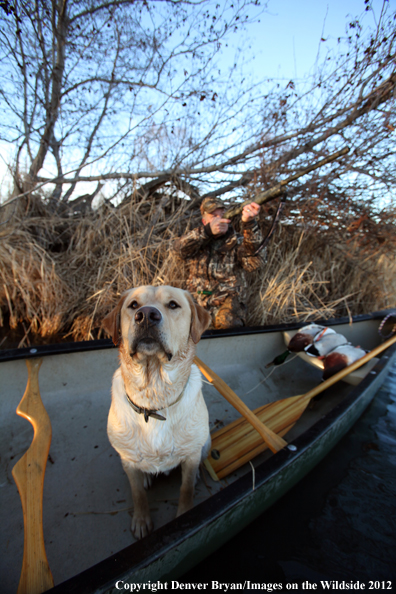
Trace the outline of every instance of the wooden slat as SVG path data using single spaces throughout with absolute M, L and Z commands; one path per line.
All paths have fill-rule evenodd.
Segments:
M 13 468 L 12 474 L 17 485 L 22 504 L 24 523 L 24 550 L 22 568 L 17 594 L 40 594 L 51 588 L 54 584 L 45 550 L 43 530 L 43 510 L 42 506 L 44 478 L 51 440 L 52 433 L 50 420 L 42 402 L 39 390 L 38 373 L 43 359 L 31 359 L 26 361 L 28 369 L 28 381 L 25 393 L 16 411 L 18 415 L 30 421 L 34 429 L 34 437 L 28 450 Z
M 287 445 L 287 442 L 260 421 L 257 417 L 229 386 L 212 370 L 202 361 L 195 355 L 194 362 L 207 379 L 232 406 L 238 410 L 260 435 L 270 449 L 275 453 Z
M 268 447 L 249 423 L 244 418 L 240 418 L 216 432 L 212 436 L 211 452 L 216 451 L 221 455 L 218 459 L 214 459 L 211 453 L 205 463 L 206 467 L 210 466 L 219 480 L 231 473 L 263 451 Z M 265 405 L 254 410 L 254 414 L 271 430 L 282 436 L 286 434 L 300 417 L 308 404 L 309 399 L 303 400 L 298 396 Z

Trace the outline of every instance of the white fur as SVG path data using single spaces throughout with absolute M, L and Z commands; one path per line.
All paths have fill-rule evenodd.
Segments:
M 166 417 L 166 421 L 161 421 L 151 417 L 146 424 L 143 414 L 138 414 L 133 410 L 126 397 L 124 383 L 119 368 L 114 375 L 112 389 L 112 402 L 109 414 L 107 430 L 110 442 L 119 454 L 122 460 L 138 468 L 143 472 L 153 474 L 168 471 L 179 465 L 183 460 L 194 455 L 197 451 L 201 452 L 209 436 L 209 426 L 208 411 L 201 392 L 201 377 L 198 369 L 194 364 L 182 398 L 176 405 L 161 410 L 160 414 Z
M 145 537 L 153 528 L 145 490 L 150 482 L 150 475 L 168 471 L 182 464 L 182 482 L 177 516 L 192 508 L 194 485 L 201 459 L 207 456 L 210 445 L 209 421 L 207 408 L 202 395 L 200 371 L 192 364 L 195 353 L 195 345 L 210 322 L 210 316 L 204 309 L 194 303 L 190 295 L 185 291 L 171 287 L 141 287 L 124 293 L 115 309 L 105 318 L 103 325 L 112 336 L 115 343 L 119 343 L 120 367 L 113 376 L 112 397 L 107 429 L 110 442 L 119 454 L 131 486 L 134 505 L 134 513 L 131 528 L 136 538 Z M 136 406 L 157 411 L 167 420 L 159 420 L 150 416 L 146 422 L 143 414 L 136 412 L 128 401 L 126 393 Z M 160 319 L 152 323 L 139 321 L 139 312 L 144 309 L 154 310 Z M 178 308 L 172 307 L 176 301 Z

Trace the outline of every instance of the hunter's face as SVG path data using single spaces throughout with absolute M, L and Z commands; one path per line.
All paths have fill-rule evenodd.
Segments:
M 222 218 L 225 211 L 225 209 L 223 208 L 219 208 L 217 209 L 211 213 L 209 213 L 205 212 L 202 218 L 202 221 L 204 225 L 210 223 L 213 219 L 218 218 Z

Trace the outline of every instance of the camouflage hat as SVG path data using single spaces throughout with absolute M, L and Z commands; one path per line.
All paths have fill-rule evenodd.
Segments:
M 225 209 L 225 205 L 223 201 L 221 199 L 217 198 L 210 198 L 208 197 L 203 200 L 200 207 L 201 212 L 202 216 L 205 212 L 210 214 L 215 211 L 215 210 L 220 208 Z

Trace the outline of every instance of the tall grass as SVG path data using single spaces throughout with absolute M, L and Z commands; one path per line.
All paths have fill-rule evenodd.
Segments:
M 361 250 L 352 251 L 349 245 L 330 245 L 324 240 L 320 246 L 313 231 L 288 231 L 283 235 L 279 232 L 268 251 L 268 261 L 262 273 L 257 274 L 251 289 L 249 308 L 249 323 L 263 325 L 285 322 L 313 320 L 355 315 L 396 306 L 396 259 L 394 254 L 363 254 Z
M 2 225 L 0 229 L 0 323 L 5 346 L 9 332 L 16 328 L 20 333 L 19 345 L 58 339 L 87 340 L 103 336 L 100 326 L 102 320 L 125 289 L 145 284 L 184 286 L 187 268 L 171 250 L 174 239 L 199 222 L 199 211 L 190 209 L 189 201 L 164 196 L 149 201 L 133 196 L 118 209 L 108 205 L 78 216 L 69 211 L 55 212 L 42 200 L 35 199 L 20 205 L 11 217 L 5 208 L 0 213 Z M 328 230 L 322 234 L 312 226 L 298 227 L 280 224 L 268 247 L 266 263 L 261 270 L 253 274 L 250 283 L 248 324 L 255 325 L 311 320 L 363 313 L 396 306 L 396 251 L 392 245 L 374 243 L 369 249 L 351 241 L 351 236 Z M 263 228 L 267 224 L 263 214 Z

